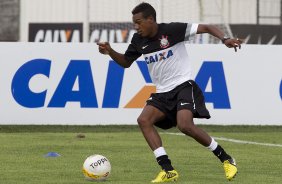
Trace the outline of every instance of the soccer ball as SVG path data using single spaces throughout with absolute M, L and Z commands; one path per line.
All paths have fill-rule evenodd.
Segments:
M 92 155 L 85 159 L 83 166 L 83 173 L 85 177 L 87 180 L 96 181 L 100 181 L 105 180 L 109 177 L 111 170 L 111 165 L 109 161 L 105 156 L 99 155 L 95 154 L 97 155 Z

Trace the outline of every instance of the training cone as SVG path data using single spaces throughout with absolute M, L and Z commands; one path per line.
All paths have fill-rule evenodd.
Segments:
M 61 155 L 55 152 L 49 152 L 44 156 L 47 157 L 57 157 L 61 156 Z

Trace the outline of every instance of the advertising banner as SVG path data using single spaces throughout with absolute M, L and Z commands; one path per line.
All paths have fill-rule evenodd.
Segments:
M 83 24 L 81 23 L 31 23 L 29 24 L 28 41 L 31 42 L 82 42 L 83 40 Z
M 282 29 L 281 25 L 259 25 L 241 24 L 231 24 L 230 27 L 234 36 L 238 36 L 240 38 L 245 39 L 245 43 L 252 44 L 260 44 L 273 45 L 282 44 Z
M 140 57 L 130 68 L 125 69 L 116 64 L 109 56 L 100 54 L 95 43 L 74 43 L 70 44 L 64 43 L 0 43 L 1 58 L 0 67 L 0 82 L 1 86 L 0 99 L 0 124 L 57 124 L 78 125 L 137 124 L 136 120 L 151 92 L 155 92 L 155 87 L 151 82 L 144 57 Z M 193 65 L 195 80 L 202 89 L 206 99 L 206 104 L 212 117 L 210 120 L 197 119 L 195 123 L 227 125 L 234 124 L 269 125 L 282 125 L 282 63 L 280 58 L 282 46 L 269 46 L 243 45 L 242 49 L 237 52 L 222 45 L 199 45 L 193 44 L 186 46 Z M 112 44 L 113 48 L 122 53 L 126 50 L 128 44 Z M 162 61 L 157 62 L 165 62 L 165 57 L 161 57 Z M 153 58 L 157 58 L 154 54 Z
M 244 43 L 251 44 L 273 45 L 277 45 L 282 44 L 282 29 L 280 25 L 265 25 L 243 24 L 227 24 L 229 25 L 218 24 L 217 27 L 224 31 L 229 28 L 234 37 L 238 37 L 244 39 Z M 99 42 L 104 41 L 118 43 L 130 43 L 131 39 L 133 35 L 136 31 L 135 31 L 133 23 L 129 22 L 119 23 L 101 22 L 103 23 L 90 23 L 89 26 L 89 42 Z M 210 35 L 206 34 L 199 34 L 189 43 L 204 44 L 210 43 L 217 44 L 221 44 L 221 41 Z M 227 35 L 230 33 L 226 33 Z
M 90 23 L 89 26 L 89 34 L 90 32 L 89 38 L 89 42 L 102 42 L 121 43 L 130 43 L 131 40 L 134 33 L 136 32 L 134 28 L 133 23 L 128 22 L 118 23 L 110 23 L 106 22 L 108 23 Z

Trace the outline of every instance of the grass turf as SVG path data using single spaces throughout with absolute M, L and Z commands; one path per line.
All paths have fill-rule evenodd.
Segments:
M 88 156 L 94 154 L 101 154 L 106 156 L 110 161 L 112 165 L 112 173 L 108 180 L 103 183 L 128 184 L 137 184 L 150 183 L 150 180 L 154 178 L 160 169 L 156 162 L 152 153 L 139 130 L 137 126 L 4 126 L 0 125 L 0 157 L 1 161 L 0 168 L 0 183 L 11 184 L 39 184 L 51 183 L 58 184 L 65 183 L 86 184 L 91 182 L 84 180 L 81 170 L 84 159 Z M 164 146 L 180 176 L 178 183 L 204 184 L 215 183 L 219 184 L 228 182 L 224 177 L 224 173 L 221 163 L 216 159 L 214 155 L 191 138 L 184 136 L 161 134 Z M 282 147 L 271 147 L 247 144 L 240 144 L 223 141 L 218 141 L 225 149 L 229 153 L 235 157 L 238 163 L 239 171 L 238 175 L 232 183 L 248 184 L 252 183 L 263 184 L 270 182 L 274 184 L 281 183 L 282 175 L 281 177 Z M 282 127 L 258 126 L 200 126 L 213 136 L 252 141 L 278 144 L 282 144 Z M 47 158 L 43 156 L 49 152 L 56 152 L 60 154 L 60 157 L 52 158 Z M 83 138 L 77 138 L 77 133 L 82 133 L 87 137 Z M 173 129 L 168 132 L 177 132 L 177 130 Z

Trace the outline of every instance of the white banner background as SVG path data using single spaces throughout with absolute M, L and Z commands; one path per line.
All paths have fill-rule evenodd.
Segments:
M 75 44 L 53 43 L 0 43 L 1 60 L 0 65 L 0 124 L 58 124 L 79 125 L 86 124 L 90 125 L 103 124 L 136 124 L 136 120 L 142 109 L 138 108 L 133 108 L 129 109 L 124 107 L 140 90 L 146 84 L 136 63 L 125 71 L 120 100 L 119 108 L 102 108 L 102 103 L 104 95 L 106 81 L 110 57 L 99 54 L 96 44 L 80 43 Z M 195 75 L 198 73 L 199 69 L 204 61 L 222 61 L 226 80 L 231 109 L 214 109 L 212 104 L 206 103 L 212 117 L 210 120 L 194 120 L 198 123 L 227 125 L 234 124 L 265 125 L 282 125 L 282 104 L 280 86 L 282 78 L 282 63 L 281 56 L 282 46 L 273 46 L 243 45 L 242 49 L 235 53 L 233 49 L 229 49 L 222 45 L 187 45 L 194 70 Z M 90 60 L 91 67 L 98 104 L 98 108 L 81 108 L 79 102 L 68 102 L 64 108 L 53 108 L 47 107 L 70 61 L 71 60 Z M 22 106 L 16 102 L 12 94 L 11 86 L 14 75 L 21 66 L 31 60 L 40 58 L 51 60 L 51 70 L 49 78 L 43 75 L 37 75 L 32 78 L 29 83 L 29 87 L 32 91 L 37 93 L 47 90 L 47 93 L 44 107 L 36 108 L 27 108 Z M 128 44 L 114 44 L 111 46 L 121 52 L 126 50 Z M 78 89 L 77 82 L 73 89 Z

